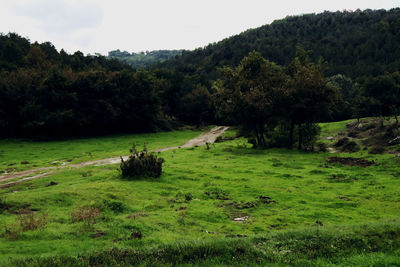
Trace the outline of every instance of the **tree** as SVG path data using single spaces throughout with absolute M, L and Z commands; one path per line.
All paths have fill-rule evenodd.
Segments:
M 185 117 L 186 121 L 191 121 L 189 122 L 199 124 L 202 122 L 207 121 L 211 121 L 214 109 L 213 103 L 211 95 L 206 87 L 199 85 L 190 93 L 185 95 L 181 100 L 184 106 L 185 113 Z
M 290 130 L 289 147 L 293 147 L 293 137 L 296 124 L 300 130 L 304 124 L 311 124 L 329 116 L 330 110 L 337 93 L 334 87 L 330 86 L 329 85 L 323 75 L 322 63 L 315 64 L 310 61 L 306 51 L 299 49 L 298 54 L 289 67 L 290 78 L 288 85 L 287 117 L 290 121 Z M 305 131 L 298 130 L 298 148 L 302 150 L 304 138 L 303 134 Z M 308 131 L 312 133 L 316 131 Z
M 383 116 L 390 115 L 395 117 L 398 126 L 398 116 L 400 113 L 400 72 L 396 72 L 391 74 L 389 73 L 375 77 L 371 77 L 367 79 L 363 87 L 364 95 L 367 97 L 372 98 L 372 100 L 369 108 L 375 111 L 375 115 Z
M 217 106 L 222 114 L 229 117 L 232 121 L 245 127 L 251 129 L 256 138 L 256 146 L 263 147 L 267 146 L 265 138 L 266 127 L 274 128 L 276 124 L 276 117 L 280 115 L 276 112 L 279 99 L 284 93 L 284 86 L 286 81 L 286 77 L 281 67 L 263 58 L 260 53 L 252 51 L 248 56 L 243 59 L 238 67 L 234 69 L 230 68 L 224 68 L 222 72 L 225 78 L 217 93 Z

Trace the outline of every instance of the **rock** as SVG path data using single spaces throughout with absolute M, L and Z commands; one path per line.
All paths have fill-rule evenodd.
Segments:
M 324 139 L 328 140 L 334 140 L 334 137 L 330 136 L 329 136 Z
M 248 220 L 249 216 L 243 216 L 245 217 L 241 217 L 235 218 L 232 220 L 235 222 L 243 222 L 247 220 Z
M 395 145 L 400 144 L 400 136 L 398 136 L 388 142 L 389 145 Z

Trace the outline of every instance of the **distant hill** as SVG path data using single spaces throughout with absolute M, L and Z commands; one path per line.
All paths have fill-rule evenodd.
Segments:
M 297 45 L 307 50 L 312 50 L 311 59 L 316 60 L 322 58 L 328 62 L 326 72 L 328 76 L 340 73 L 353 78 L 368 75 L 379 75 L 386 71 L 392 72 L 400 69 L 400 8 L 388 10 L 374 10 L 334 12 L 326 12 L 319 14 L 310 14 L 298 16 L 291 16 L 258 28 L 249 30 L 216 43 L 191 51 L 183 51 L 182 55 L 165 62 L 160 66 L 177 70 L 184 73 L 200 75 L 209 79 L 217 78 L 217 67 L 238 65 L 241 59 L 251 51 L 255 50 L 261 52 L 264 57 L 281 65 L 287 65 L 294 58 Z
M 181 55 L 183 50 L 159 50 L 149 51 L 137 53 L 130 53 L 126 51 L 122 51 L 118 50 L 113 50 L 108 53 L 108 58 L 118 59 L 119 60 L 130 65 L 131 66 L 136 69 L 149 66 L 156 63 L 161 63 L 178 55 Z

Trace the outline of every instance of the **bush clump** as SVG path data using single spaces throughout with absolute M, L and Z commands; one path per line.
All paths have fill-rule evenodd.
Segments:
M 145 145 L 143 151 L 138 152 L 135 145 L 129 150 L 131 154 L 125 162 L 121 156 L 121 162 L 120 167 L 123 177 L 129 178 L 148 177 L 160 177 L 162 173 L 162 163 L 164 162 L 164 158 L 158 158 L 154 153 L 148 153 L 146 146 Z
M 328 150 L 328 148 L 326 144 L 321 142 L 320 142 L 316 144 L 318 149 L 318 151 L 323 152 L 327 152 Z
M 385 152 L 385 148 L 382 146 L 375 146 L 371 148 L 370 148 L 368 152 L 370 154 L 383 154 Z
M 346 137 L 339 140 L 338 141 L 334 146 L 340 149 L 340 151 L 344 152 L 348 152 L 351 153 L 359 151 L 361 149 L 359 145 L 355 142 L 354 141 L 350 141 L 349 138 Z
M 9 208 L 8 204 L 2 199 L 0 197 L 0 214 Z

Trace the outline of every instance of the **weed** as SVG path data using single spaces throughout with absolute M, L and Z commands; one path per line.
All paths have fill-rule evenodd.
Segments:
M 185 200 L 186 202 L 190 202 L 193 198 L 193 195 L 190 193 L 186 193 L 185 196 Z
M 27 213 L 18 215 L 17 220 L 14 224 L 5 225 L 5 229 L 4 236 L 5 237 L 10 240 L 16 240 L 21 232 L 24 232 L 32 230 L 36 230 L 44 227 L 47 223 L 47 219 L 45 215 L 44 214 L 40 215 L 38 215 L 33 212 L 29 212 Z
M 129 239 L 142 239 L 143 235 L 142 235 L 141 231 L 135 231 L 133 232 L 132 232 Z
M 75 211 L 71 213 L 71 216 L 72 222 L 84 222 L 89 225 L 97 223 L 96 222 L 96 221 L 100 216 L 101 212 L 99 208 L 90 206 L 81 206 Z
M 103 200 L 97 207 L 101 210 L 110 210 L 116 213 L 120 213 L 124 212 L 127 208 L 125 204 L 123 202 L 115 200 Z
M 230 199 L 228 193 L 227 193 L 222 190 L 218 188 L 211 188 L 210 190 L 205 192 L 204 194 L 210 197 L 210 198 L 214 198 L 220 200 L 228 200 Z
M 24 214 L 19 215 L 19 224 L 22 230 L 22 231 L 35 230 L 44 227 L 47 223 L 46 216 L 42 214 L 41 216 L 37 215 L 34 214 L 36 213 L 31 212 L 30 213 Z

